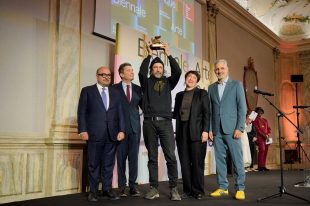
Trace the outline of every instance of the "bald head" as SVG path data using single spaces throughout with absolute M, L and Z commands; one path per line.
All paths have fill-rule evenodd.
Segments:
M 110 85 L 111 81 L 111 72 L 109 68 L 104 66 L 97 68 L 96 75 L 98 84 L 102 85 L 100 86 L 105 86 L 105 87 Z

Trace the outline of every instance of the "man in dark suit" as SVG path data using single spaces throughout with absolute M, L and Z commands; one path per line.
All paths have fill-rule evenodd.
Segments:
M 107 67 L 99 67 L 96 72 L 97 84 L 83 88 L 80 95 L 78 110 L 78 132 L 82 139 L 87 141 L 88 153 L 88 167 L 90 187 L 90 192 L 87 199 L 92 202 L 98 201 L 97 193 L 100 173 L 100 169 L 102 169 L 102 193 L 103 197 L 113 200 L 120 199 L 112 190 L 112 183 L 113 169 L 115 161 L 115 155 L 117 142 L 123 140 L 125 136 L 125 121 L 122 109 L 120 93 L 114 88 L 109 86 L 111 82 L 111 70 Z
M 126 161 L 128 157 L 129 175 L 129 192 L 131 196 L 141 196 L 140 192 L 137 187 L 137 183 L 136 182 L 138 174 L 138 156 L 141 131 L 139 111 L 139 106 L 141 106 L 142 95 L 140 87 L 132 82 L 134 78 L 134 73 L 131 64 L 127 63 L 124 63 L 119 66 L 119 74 L 122 80 L 122 81 L 112 86 L 117 89 L 121 94 L 121 100 L 123 111 L 125 117 L 126 133 L 126 137 L 123 141 L 119 143 L 117 150 L 118 181 L 118 184 L 120 196 L 124 197 L 127 196 L 125 189 L 127 181 L 126 176 Z

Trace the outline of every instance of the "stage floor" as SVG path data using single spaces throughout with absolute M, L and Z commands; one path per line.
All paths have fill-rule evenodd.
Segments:
M 236 205 L 241 206 L 245 205 L 249 206 L 256 205 L 269 206 L 279 205 L 283 206 L 294 205 L 310 205 L 310 203 L 297 199 L 286 194 L 283 194 L 282 197 L 278 197 L 273 199 L 269 199 L 258 203 L 257 199 L 275 194 L 280 192 L 279 187 L 281 184 L 280 170 L 272 170 L 274 171 L 262 172 L 248 172 L 246 179 L 246 200 L 242 201 L 235 200 L 233 197 L 235 192 L 233 188 L 233 176 L 229 177 L 230 184 L 229 196 L 221 198 L 214 198 L 208 197 L 204 200 L 188 199 L 176 202 L 169 200 L 169 190 L 167 182 L 161 182 L 159 187 L 160 197 L 154 200 L 146 200 L 140 197 L 125 197 L 120 200 L 113 201 L 109 200 L 101 200 L 95 203 L 89 203 L 86 199 L 87 194 L 85 193 L 53 197 L 17 202 L 9 203 L 3 205 L 10 206 L 16 205 L 21 206 L 83 206 L 90 205 L 94 206 L 99 205 L 110 206 L 143 206 L 147 205 L 149 206 L 154 205 L 167 206 L 176 205 L 181 206 L 186 205 L 197 206 L 199 205 L 204 206 L 208 205 L 213 206 L 227 206 Z M 284 185 L 287 192 L 301 197 L 310 200 L 310 188 L 306 187 L 294 187 L 295 184 L 304 181 L 306 177 L 310 175 L 310 170 L 302 171 L 294 171 L 284 171 Z M 216 179 L 215 175 L 205 176 L 205 191 L 207 195 L 212 191 L 217 188 Z M 149 185 L 140 185 L 139 188 L 143 194 L 147 192 Z M 179 183 L 179 192 L 182 193 L 182 185 Z

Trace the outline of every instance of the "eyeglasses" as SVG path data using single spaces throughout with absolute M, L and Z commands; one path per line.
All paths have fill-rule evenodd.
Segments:
M 101 73 L 102 74 L 97 74 L 97 75 L 102 77 L 105 78 L 111 78 L 111 74 Z

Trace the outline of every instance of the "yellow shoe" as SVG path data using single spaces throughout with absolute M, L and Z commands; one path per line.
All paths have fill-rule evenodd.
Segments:
M 209 195 L 213 197 L 218 197 L 226 195 L 228 195 L 228 190 L 218 189 L 216 190 Z
M 244 191 L 238 190 L 235 195 L 235 199 L 240 200 L 244 200 L 245 199 L 245 195 Z

